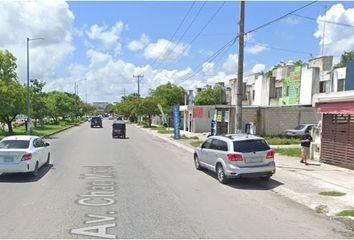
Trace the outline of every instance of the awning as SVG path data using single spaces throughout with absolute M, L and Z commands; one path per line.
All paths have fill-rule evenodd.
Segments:
M 320 103 L 316 104 L 316 108 L 317 112 L 323 113 L 338 114 L 354 114 L 354 102 L 345 102 L 339 103 L 341 102 L 337 102 L 333 103 Z

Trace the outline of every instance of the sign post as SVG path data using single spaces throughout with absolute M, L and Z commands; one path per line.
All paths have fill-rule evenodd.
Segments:
M 180 117 L 179 106 L 175 106 L 173 110 L 174 129 L 174 139 L 180 139 Z

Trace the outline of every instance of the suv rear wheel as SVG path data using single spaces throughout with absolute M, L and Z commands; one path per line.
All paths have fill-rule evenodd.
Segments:
M 221 164 L 218 164 L 216 168 L 216 172 L 218 181 L 223 184 L 225 184 L 229 181 L 228 180 L 226 176 L 223 168 Z
M 201 170 L 202 169 L 200 165 L 199 159 L 197 155 L 194 155 L 194 161 L 195 167 L 197 170 Z

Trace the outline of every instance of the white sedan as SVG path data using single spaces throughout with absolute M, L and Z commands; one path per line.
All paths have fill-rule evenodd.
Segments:
M 34 176 L 38 176 L 38 170 L 41 166 L 46 165 L 50 163 L 50 158 L 49 143 L 45 143 L 40 137 L 34 136 L 29 136 L 25 135 L 23 136 L 14 136 L 6 137 L 0 141 L 0 173 L 22 173 L 27 172 Z

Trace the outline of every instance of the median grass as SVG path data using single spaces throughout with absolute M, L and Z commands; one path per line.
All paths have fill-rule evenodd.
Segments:
M 299 148 L 276 148 L 274 149 L 276 153 L 277 154 L 293 157 L 301 157 L 301 149 Z
M 60 124 L 56 125 L 51 125 L 49 124 L 42 127 L 36 127 L 38 128 L 33 127 L 32 131 L 32 135 L 40 136 L 41 137 L 53 134 L 59 131 L 66 129 L 76 124 L 74 123 L 61 122 Z M 14 135 L 25 135 L 27 134 L 24 126 L 19 126 L 21 127 L 14 127 L 13 132 L 12 134 L 9 133 L 5 131 L 1 131 L 0 134 L 0 139 L 2 139 L 4 137 Z
M 344 210 L 336 214 L 338 216 L 350 217 L 354 217 L 354 209 L 350 209 L 352 210 Z
M 264 136 L 265 140 L 271 145 L 285 145 L 300 144 L 300 139 L 295 137 L 276 136 Z
M 346 193 L 339 192 L 335 191 L 327 191 L 323 192 L 320 192 L 319 195 L 326 196 L 330 196 L 337 197 L 346 195 Z

